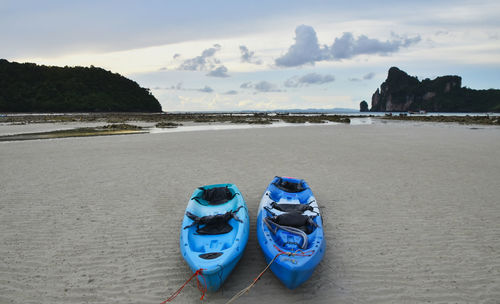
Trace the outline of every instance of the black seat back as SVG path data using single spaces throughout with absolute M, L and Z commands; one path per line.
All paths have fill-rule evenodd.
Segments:
M 309 205 L 303 204 L 288 204 L 282 203 L 284 204 L 279 204 L 275 202 L 271 202 L 271 207 L 277 210 L 284 212 L 295 212 L 302 213 L 306 211 L 314 211 L 313 207 Z
M 298 182 L 287 181 L 280 177 L 278 177 L 278 182 L 277 180 L 274 184 L 277 188 L 290 193 L 296 193 L 304 191 L 306 188 L 302 185 L 302 180 Z
M 227 186 L 225 187 L 217 187 L 208 189 L 200 188 L 203 192 L 202 197 L 202 199 L 208 202 L 209 204 L 214 205 L 218 205 L 223 204 L 227 202 L 233 198 L 234 196 L 231 192 Z
M 271 221 L 279 225 L 284 226 L 293 227 L 301 230 L 308 234 L 312 232 L 317 225 L 313 221 L 310 216 L 304 215 L 297 212 L 290 212 L 288 213 L 284 213 L 270 218 Z

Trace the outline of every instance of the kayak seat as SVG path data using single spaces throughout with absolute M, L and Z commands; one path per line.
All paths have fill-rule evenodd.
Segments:
M 217 187 L 206 189 L 205 190 L 202 186 L 198 189 L 202 190 L 202 194 L 201 198 L 205 201 L 210 205 L 220 205 L 225 203 L 233 199 L 236 195 L 236 192 L 234 195 L 227 186 L 225 187 Z M 200 202 L 200 197 L 194 197 L 192 198 L 198 202 L 198 203 L 202 204 L 204 203 Z
M 310 211 L 314 212 L 314 210 L 312 206 L 305 204 L 279 204 L 273 201 L 271 204 L 271 208 L 284 212 L 295 212 L 302 213 L 306 211 Z
M 277 180 L 274 184 L 277 188 L 283 191 L 291 193 L 296 193 L 301 192 L 307 189 L 303 185 L 302 180 L 298 182 L 296 182 L 288 181 L 280 177 L 279 176 Z
M 186 214 L 189 218 L 193 220 L 192 224 L 183 228 L 186 229 L 192 227 L 196 225 L 196 233 L 202 235 L 212 235 L 225 234 L 232 231 L 233 227 L 229 223 L 230 220 L 234 218 L 236 221 L 242 222 L 236 215 L 236 214 L 242 206 L 240 206 L 234 211 L 229 211 L 224 214 L 211 215 L 207 216 L 199 217 L 195 215 L 190 212 L 186 212 Z
M 277 225 L 284 226 L 293 227 L 301 230 L 308 234 L 312 233 L 317 226 L 317 224 L 313 221 L 311 216 L 304 215 L 300 213 L 296 212 L 289 212 L 268 218 Z

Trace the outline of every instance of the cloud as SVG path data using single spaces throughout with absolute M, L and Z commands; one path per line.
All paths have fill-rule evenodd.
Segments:
M 241 62 L 253 63 L 254 64 L 258 65 L 262 64 L 262 60 L 258 59 L 254 57 L 254 52 L 249 50 L 246 46 L 242 45 L 239 46 L 239 47 L 241 54 Z
M 214 58 L 215 53 L 220 50 L 220 44 L 216 44 L 211 48 L 205 49 L 200 56 L 196 56 L 196 57 L 184 60 L 178 68 L 178 70 L 198 71 L 202 71 L 206 70 L 210 71 L 215 68 L 216 65 L 220 63 L 218 59 Z
M 177 53 L 173 55 L 173 59 L 176 59 L 180 57 L 181 55 L 178 53 Z
M 224 78 L 225 77 L 229 77 L 228 73 L 227 75 L 228 70 L 224 65 L 220 65 L 222 66 L 219 66 L 213 70 L 212 70 L 205 76 L 216 77 L 220 77 Z
M 364 81 L 365 80 L 369 80 L 372 79 L 375 75 L 375 73 L 371 72 L 363 76 Z
M 349 81 L 358 82 L 356 81 L 368 80 L 372 79 L 375 75 L 375 73 L 371 72 L 366 74 L 361 78 L 363 79 L 357 78 L 349 78 Z
M 183 90 L 183 84 L 184 83 L 180 82 L 178 83 L 174 86 L 173 84 L 169 89 L 176 90 Z
M 195 89 L 197 88 L 184 88 L 182 82 L 180 82 L 175 85 L 172 85 L 167 87 L 163 87 L 157 86 L 152 89 L 157 90 L 167 90 L 186 91 L 194 91 L 206 93 L 211 93 L 215 91 L 210 87 L 205 85 L 203 88 Z
M 493 40 L 498 40 L 500 39 L 500 35 L 496 33 L 491 33 L 493 34 L 489 34 L 488 37 Z
M 277 86 L 269 82 L 265 81 L 260 81 L 253 86 L 255 90 L 259 91 L 260 92 L 280 92 L 280 91 L 277 87 Z
M 257 91 L 258 92 L 281 92 L 281 90 L 274 84 L 267 81 L 261 81 L 257 83 L 248 82 L 242 83 L 239 88 L 249 89 L 253 89 Z
M 228 91 L 223 93 L 223 95 L 237 95 L 238 93 L 238 91 L 234 90 L 230 90 Z
M 249 89 L 247 88 L 252 88 L 253 86 L 252 82 L 244 82 L 246 83 L 242 83 L 240 86 L 240 88 Z
M 204 50 L 201 55 L 190 59 L 184 60 L 178 68 L 178 70 L 197 71 L 209 71 L 205 76 L 216 77 L 229 77 L 227 67 L 221 64 L 220 60 L 215 58 L 215 54 L 220 50 L 221 46 L 218 44 L 214 44 L 213 47 Z M 177 53 L 174 57 L 175 58 L 179 57 Z
M 334 76 L 329 74 L 323 75 L 316 73 L 310 73 L 300 77 L 296 76 L 292 77 L 288 79 L 284 82 L 285 87 L 295 87 L 293 88 L 304 86 L 308 86 L 312 84 L 322 84 L 332 82 L 336 79 L 335 78 Z
M 205 88 L 198 89 L 198 91 L 206 93 L 212 93 L 214 91 L 211 87 L 207 86 L 203 87 Z
M 351 58 L 357 55 L 366 54 L 375 54 L 386 55 L 390 53 L 397 52 L 402 47 L 407 47 L 420 41 L 421 39 L 419 35 L 413 38 L 403 38 L 398 36 L 394 36 L 394 40 L 381 41 L 376 39 L 371 39 L 364 35 L 355 38 L 352 33 L 346 32 L 339 38 L 335 38 L 334 42 L 330 49 L 330 52 L 333 58 L 337 60 Z
M 314 64 L 314 62 L 324 60 L 327 52 L 327 47 L 320 48 L 315 30 L 311 26 L 303 25 L 299 25 L 295 31 L 295 44 L 289 47 L 288 52 L 275 60 L 275 65 L 287 67 L 299 66 L 305 64 Z
M 358 55 L 367 54 L 374 54 L 385 55 L 399 51 L 403 47 L 408 47 L 413 44 L 417 43 L 421 40 L 420 35 L 412 38 L 402 37 L 392 34 L 393 40 L 382 41 L 370 38 L 365 35 L 361 35 L 355 39 L 353 34 L 349 32 L 345 32 L 340 38 L 336 38 L 331 46 L 323 45 L 319 44 L 315 30 L 311 26 L 301 25 L 295 29 L 295 43 L 289 47 L 288 52 L 274 61 L 277 66 L 288 67 L 300 66 L 306 64 L 313 64 L 319 61 L 327 61 L 348 59 Z

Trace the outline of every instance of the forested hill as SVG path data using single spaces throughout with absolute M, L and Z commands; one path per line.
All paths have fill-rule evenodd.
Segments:
M 41 66 L 31 63 L 22 63 L 10 62 L 4 59 L 0 59 L 0 112 L 162 112 L 161 105 L 148 89 L 142 88 L 135 82 L 117 74 L 95 67 L 65 67 Z

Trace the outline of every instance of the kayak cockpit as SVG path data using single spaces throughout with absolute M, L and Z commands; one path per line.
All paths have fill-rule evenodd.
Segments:
M 309 199 L 312 195 L 312 191 L 310 189 L 308 185 L 304 180 L 286 177 L 280 177 L 276 176 L 271 183 L 268 188 L 269 191 L 268 194 L 272 200 L 279 203 L 283 203 L 282 200 L 287 201 L 291 201 L 298 200 L 298 202 L 303 204 L 307 204 Z

